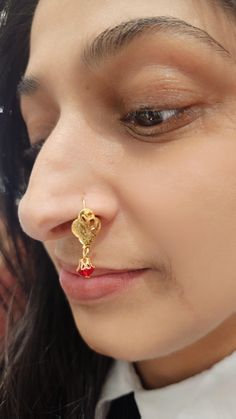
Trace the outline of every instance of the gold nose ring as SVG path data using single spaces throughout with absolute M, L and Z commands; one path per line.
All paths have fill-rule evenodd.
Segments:
M 79 259 L 79 263 L 76 270 L 82 277 L 89 278 L 94 271 L 95 267 L 92 263 L 90 257 L 89 258 L 90 247 L 92 243 L 96 237 L 101 228 L 101 220 L 95 216 L 94 212 L 90 209 L 86 207 L 85 201 L 83 198 L 83 208 L 80 212 L 77 218 L 72 222 L 71 226 L 71 230 L 73 234 L 79 241 L 82 245 L 82 258 Z

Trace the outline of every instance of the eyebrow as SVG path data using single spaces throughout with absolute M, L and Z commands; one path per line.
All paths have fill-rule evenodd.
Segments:
M 135 19 L 123 22 L 116 26 L 105 30 L 101 33 L 90 43 L 86 44 L 82 53 L 82 60 L 89 66 L 94 66 L 110 56 L 114 56 L 130 43 L 143 35 L 157 35 L 161 33 L 167 33 L 168 35 L 189 37 L 201 43 L 206 45 L 212 50 L 222 57 L 233 60 L 229 51 L 216 40 L 206 31 L 190 24 L 183 20 L 168 16 L 160 16 L 158 17 L 151 17 Z M 27 76 L 23 76 L 20 81 L 17 87 L 17 91 L 18 97 L 25 96 L 30 96 L 37 92 L 41 87 L 39 80 L 35 77 Z

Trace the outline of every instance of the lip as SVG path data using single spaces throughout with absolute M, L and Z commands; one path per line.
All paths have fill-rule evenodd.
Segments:
M 95 264 L 96 267 L 94 272 L 92 274 L 89 279 L 106 275 L 111 274 L 118 274 L 127 272 L 136 271 L 140 270 L 145 268 L 137 268 L 131 267 L 129 268 L 119 269 L 104 267 L 100 267 Z M 62 269 L 68 272 L 81 278 L 80 274 L 76 271 L 77 267 L 77 265 L 73 265 L 65 262 L 60 259 L 56 258 L 55 258 L 60 269 Z
M 104 299 L 128 290 L 128 288 L 138 280 L 141 279 L 145 271 L 150 269 L 138 269 L 126 271 L 122 270 L 114 270 L 96 269 L 96 276 L 92 274 L 90 278 L 83 278 L 74 270 L 70 268 L 66 269 L 62 267 L 59 274 L 59 278 L 60 284 L 68 299 L 73 300 L 82 304 L 85 303 L 97 303 Z

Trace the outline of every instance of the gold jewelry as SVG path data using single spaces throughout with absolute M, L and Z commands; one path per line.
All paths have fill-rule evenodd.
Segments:
M 79 264 L 76 270 L 82 276 L 88 279 L 94 271 L 95 267 L 92 263 L 88 255 L 90 250 L 90 245 L 94 240 L 101 228 L 101 222 L 99 218 L 95 216 L 92 210 L 86 208 L 84 198 L 83 203 L 84 208 L 80 212 L 77 219 L 73 221 L 71 226 L 71 230 L 75 237 L 77 237 L 82 245 L 82 249 L 83 253 L 82 257 L 79 261 Z

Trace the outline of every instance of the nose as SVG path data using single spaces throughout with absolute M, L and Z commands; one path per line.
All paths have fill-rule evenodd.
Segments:
M 91 162 L 84 159 L 78 165 L 78 155 L 83 155 L 82 150 L 75 149 L 73 154 L 70 150 L 68 158 L 67 148 L 71 150 L 68 144 L 66 147 L 47 140 L 37 159 L 32 172 L 26 192 L 19 202 L 18 211 L 18 215 L 21 226 L 24 232 L 32 238 L 43 242 L 71 234 L 71 222 L 76 219 L 83 206 L 83 198 L 85 201 L 86 207 L 91 209 L 96 216 L 100 218 L 103 228 L 105 224 L 110 223 L 117 213 L 118 209 L 118 203 L 111 180 L 109 177 L 109 169 L 103 170 L 107 165 L 104 159 L 104 153 L 101 154 L 101 160 L 98 155 L 96 159 L 96 168 Z
M 80 211 L 83 207 L 82 202 L 82 197 L 85 197 L 87 207 L 91 209 L 97 217 L 99 217 L 103 226 L 112 220 L 117 212 L 117 206 L 112 196 L 101 190 L 97 189 L 96 191 L 88 191 L 82 194 L 79 190 L 77 196 L 68 192 L 63 200 L 51 197 L 45 201 L 39 202 L 39 199 L 35 200 L 33 198 L 33 194 L 26 193 L 20 201 L 18 209 L 18 215 L 22 230 L 29 236 L 34 239 L 44 242 L 48 240 L 55 239 L 71 233 L 71 225 L 73 220 L 77 218 Z

